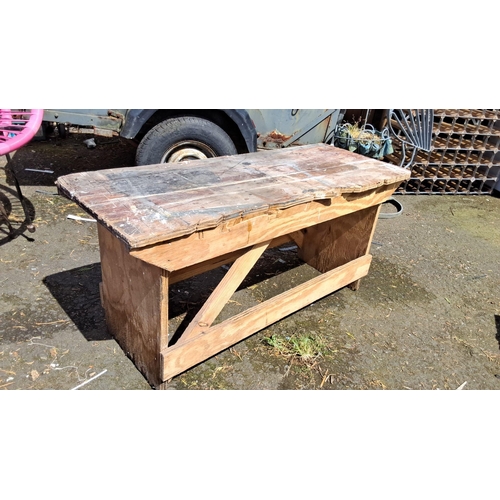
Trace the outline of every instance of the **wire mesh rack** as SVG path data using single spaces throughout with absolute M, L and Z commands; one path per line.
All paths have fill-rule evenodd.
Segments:
M 397 192 L 407 194 L 491 194 L 500 178 L 500 110 L 494 109 L 435 109 L 434 116 L 432 149 L 428 152 L 418 151 L 411 167 L 411 177 L 400 186 Z M 394 153 L 385 157 L 385 161 L 399 165 L 402 160 L 402 151 L 397 141 L 393 141 Z

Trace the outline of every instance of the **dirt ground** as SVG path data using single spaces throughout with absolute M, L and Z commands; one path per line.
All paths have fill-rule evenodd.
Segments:
M 421 389 L 500 389 L 500 198 L 493 196 L 398 196 L 405 209 L 400 217 L 379 219 L 371 250 L 373 263 L 358 292 L 345 288 L 290 316 L 170 381 L 169 389 Z M 0 388 L 6 390 L 46 389 L 113 390 L 147 390 L 152 388 L 107 332 L 99 295 L 100 269 L 96 222 L 71 219 L 67 216 L 89 217 L 73 203 L 57 194 L 54 182 L 58 176 L 74 172 L 134 165 L 135 144 L 118 138 L 95 138 L 98 147 L 89 150 L 82 142 L 89 136 L 73 135 L 65 139 L 36 140 L 15 154 L 12 163 L 35 218 L 36 232 L 27 231 L 11 174 L 0 168 L 0 196 L 20 234 L 14 240 L 7 237 L 7 226 L 0 220 Z M 295 246 L 288 245 L 268 251 L 222 313 L 221 317 L 244 309 L 307 279 L 317 272 L 298 261 Z M 171 291 L 171 325 L 174 329 L 193 315 L 224 273 L 224 267 L 174 286 Z M 0 157 L 0 166 L 5 166 L 5 157 Z

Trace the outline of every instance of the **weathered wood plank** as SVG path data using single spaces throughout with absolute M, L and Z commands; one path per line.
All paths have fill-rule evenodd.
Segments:
M 357 193 L 400 182 L 410 177 L 408 171 L 392 165 L 327 145 L 321 144 L 196 161 L 179 164 L 166 164 L 78 173 L 60 177 L 56 183 L 61 193 L 73 200 L 125 242 L 129 248 L 139 248 L 215 227 L 227 221 L 254 214 L 261 214 L 278 209 L 283 209 L 314 200 L 334 198 L 344 193 Z
M 365 276 L 368 272 L 371 261 L 371 255 L 366 255 L 309 281 L 245 311 L 221 323 L 214 326 L 184 342 L 180 341 L 174 346 L 161 350 L 163 380 L 168 380 L 240 341 L 321 298 Z

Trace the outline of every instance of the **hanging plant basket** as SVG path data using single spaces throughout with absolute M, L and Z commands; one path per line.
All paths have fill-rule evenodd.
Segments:
M 370 124 L 366 124 L 360 127 L 356 124 L 343 124 L 336 127 L 334 133 L 334 146 L 342 148 L 371 158 L 380 159 L 393 152 L 392 142 L 389 136 L 388 128 L 386 128 L 379 132 Z

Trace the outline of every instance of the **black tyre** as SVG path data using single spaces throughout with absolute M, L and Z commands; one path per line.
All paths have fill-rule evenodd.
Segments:
M 190 160 L 237 154 L 236 147 L 227 133 L 214 123 L 201 118 L 185 116 L 187 117 L 170 118 L 153 127 L 144 137 L 137 148 L 136 159 L 137 165 L 146 165 L 162 163 L 175 163 Z

